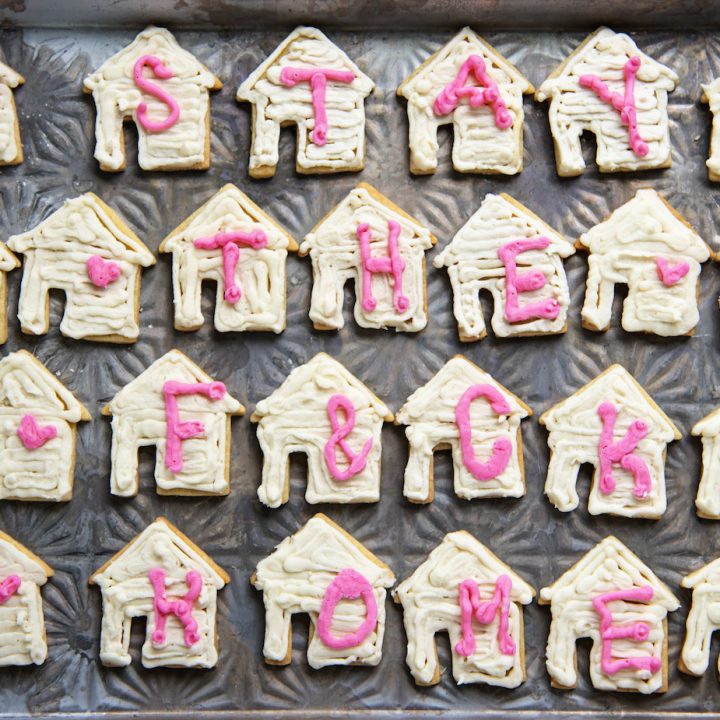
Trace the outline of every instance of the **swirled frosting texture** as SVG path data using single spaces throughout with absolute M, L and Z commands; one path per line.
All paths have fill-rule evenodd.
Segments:
M 720 409 L 712 412 L 692 427 L 692 434 L 701 438 L 702 446 L 702 474 L 696 498 L 696 506 L 699 516 L 716 519 L 720 519 Z
M 22 161 L 23 155 L 18 126 L 18 118 L 13 94 L 13 90 L 24 82 L 24 78 L 7 65 L 0 63 L 0 165 L 16 164 Z
M 681 586 L 692 590 L 692 604 L 686 622 L 686 635 L 680 658 L 680 670 L 696 676 L 704 675 L 709 666 L 712 634 L 720 628 L 720 560 L 716 559 L 698 570 L 684 577 L 681 582 Z

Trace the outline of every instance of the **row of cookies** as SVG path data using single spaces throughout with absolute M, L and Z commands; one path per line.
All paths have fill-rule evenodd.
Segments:
M 436 241 L 430 230 L 372 187 L 362 182 L 320 221 L 300 244 L 234 185 L 225 185 L 162 241 L 159 252 L 172 254 L 174 323 L 177 330 L 196 330 L 203 324 L 201 283 L 208 280 L 217 284 L 214 324 L 218 331 L 283 331 L 286 323 L 286 260 L 289 250 L 311 256 L 313 284 L 309 316 L 318 330 L 343 328 L 343 286 L 352 278 L 356 288 L 355 319 L 360 327 L 417 333 L 427 325 L 425 254 Z M 5 274 L 20 264 L 10 249 L 25 256 L 18 315 L 23 333 L 38 335 L 49 331 L 49 290 L 64 290 L 67 302 L 59 331 L 70 338 L 128 343 L 137 340 L 141 270 L 155 263 L 155 257 L 120 217 L 92 192 L 68 201 L 39 225 L 0 244 L 0 342 L 7 338 Z M 480 340 L 487 334 L 480 301 L 481 291 L 491 292 L 494 300 L 493 331 L 501 337 L 564 333 L 570 300 L 563 260 L 575 252 L 575 246 L 523 205 L 507 195 L 490 195 L 433 261 L 435 268 L 447 268 L 454 296 L 453 309 L 462 341 Z M 590 252 L 585 301 L 582 311 L 583 326 L 604 332 L 610 325 L 615 283 L 628 284 L 622 319 L 624 329 L 668 336 L 691 334 L 699 320 L 697 297 L 701 265 L 714 253 L 682 217 L 653 189 L 640 189 L 634 197 L 580 237 L 576 245 Z
M 523 95 L 535 92 L 537 101 L 549 101 L 549 122 L 555 145 L 557 170 L 560 176 L 579 176 L 585 167 L 580 139 L 585 130 L 596 135 L 598 168 L 604 172 L 631 171 L 669 167 L 671 163 L 667 95 L 678 85 L 677 73 L 641 52 L 630 37 L 602 27 L 591 35 L 535 90 L 529 81 L 490 45 L 469 28 L 464 28 L 401 83 L 396 92 L 407 100 L 411 172 L 418 174 L 434 173 L 438 162 L 438 127 L 454 125 L 453 167 L 461 172 L 515 174 L 523 170 Z M 281 126 L 297 125 L 296 170 L 301 173 L 326 173 L 362 170 L 365 151 L 365 99 L 376 86 L 347 55 L 316 28 L 298 27 L 239 85 L 237 100 L 252 104 L 252 140 L 248 173 L 257 179 L 275 175 Z M 222 88 L 221 80 L 182 47 L 167 30 L 150 26 L 84 80 L 83 90 L 92 94 L 97 108 L 95 157 L 104 171 L 121 171 L 126 163 L 122 125 L 132 118 L 139 134 L 138 161 L 144 170 L 206 169 L 210 163 L 210 91 Z M 0 65 L 0 159 L 7 165 L 23 160 L 12 90 L 24 81 L 12 68 Z M 720 180 L 720 123 L 713 130 L 708 168 L 711 180 Z M 713 114 L 720 110 L 720 77 L 702 88 Z
M 509 688 L 518 687 L 526 680 L 523 607 L 533 601 L 536 590 L 467 531 L 450 532 L 411 576 L 396 586 L 396 578 L 389 566 L 323 514 L 317 514 L 257 565 L 250 582 L 263 593 L 265 608 L 264 659 L 271 665 L 286 665 L 292 661 L 292 615 L 309 613 L 311 626 L 306 658 L 314 669 L 337 665 L 379 665 L 385 630 L 387 588 L 402 607 L 407 641 L 406 662 L 418 686 L 440 683 L 442 671 L 437 654 L 436 634 L 449 634 L 453 675 L 458 684 L 481 683 Z M 590 679 L 596 689 L 651 693 L 668 689 L 667 614 L 680 608 L 680 602 L 660 579 L 616 537 L 607 536 L 539 594 L 539 603 L 550 605 L 552 619 L 547 644 L 546 663 L 552 686 L 569 690 L 578 684 L 576 645 L 579 638 L 591 638 Z M 130 650 L 132 620 L 142 616 L 148 621 L 141 656 L 144 667 L 209 668 L 218 663 L 217 594 L 230 580 L 229 575 L 169 521 L 159 517 L 89 578 L 101 589 L 103 605 L 99 660 L 108 667 L 125 667 L 133 661 Z M 40 588 L 53 573 L 50 567 L 14 539 L 0 532 L 0 613 L 6 630 L 0 638 L 0 665 L 41 664 L 48 657 Z M 712 599 L 720 592 L 720 558 L 684 577 L 680 585 L 694 591 L 679 666 L 683 672 L 700 676 L 708 669 L 711 636 L 720 626 Z
M 312 503 L 372 503 L 380 500 L 382 428 L 385 421 L 405 426 L 410 450 L 404 475 L 404 496 L 416 504 L 433 502 L 433 452 L 446 447 L 452 450 L 455 494 L 464 499 L 522 497 L 526 492 L 520 424 L 533 410 L 491 376 L 460 355 L 451 359 L 425 384 L 414 391 L 395 415 L 365 384 L 329 355 L 322 353 L 295 369 L 271 395 L 258 403 L 252 416 L 264 460 L 258 495 L 261 502 L 275 509 L 289 500 L 289 455 L 300 451 L 308 457 L 307 502 Z M 580 465 L 588 462 L 596 468 L 588 504 L 589 513 L 658 519 L 666 510 L 665 456 L 668 444 L 682 436 L 676 426 L 623 367 L 615 364 L 572 395 L 548 409 L 539 420 L 549 431 L 548 443 L 552 452 L 544 489 L 551 503 L 564 513 L 576 509 L 579 502 L 576 487 Z M 112 417 L 111 494 L 130 498 L 139 492 L 138 448 L 153 445 L 157 448 L 155 472 L 157 491 L 165 495 L 227 495 L 230 490 L 230 418 L 246 411 L 221 382 L 214 380 L 182 353 L 172 349 L 119 391 L 102 410 Z M 0 499 L 66 501 L 72 497 L 76 423 L 90 419 L 89 413 L 45 367 L 26 351 L 18 351 L 0 360 L 0 377 L 2 432 L 0 436 Z M 691 431 L 702 438 L 704 468 L 696 502 L 700 516 L 720 519 L 720 408 L 698 422 Z

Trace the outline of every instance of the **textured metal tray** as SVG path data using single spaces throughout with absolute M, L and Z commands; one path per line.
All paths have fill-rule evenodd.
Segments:
M 605 336 L 581 330 L 579 319 L 587 267 L 582 253 L 566 262 L 572 297 L 569 330 L 565 336 L 458 343 L 447 275 L 428 264 L 429 326 L 419 335 L 360 330 L 352 320 L 348 293 L 345 328 L 337 333 L 315 333 L 308 318 L 311 278 L 310 261 L 289 258 L 288 329 L 282 334 L 217 334 L 210 325 L 213 292 L 204 293 L 205 326 L 195 334 L 173 331 L 169 257 L 144 273 L 140 341 L 129 347 L 74 342 L 58 335 L 59 299 L 53 298 L 51 332 L 38 339 L 21 336 L 15 319 L 20 273 L 12 273 L 9 290 L 10 338 L 0 353 L 27 347 L 78 394 L 95 418 L 79 428 L 74 498 L 69 504 L 1 503 L 0 525 L 55 567 L 56 575 L 43 590 L 50 657 L 43 666 L 0 670 L 0 716 L 117 714 L 130 717 L 277 717 L 290 712 L 306 717 L 371 715 L 378 718 L 445 713 L 451 717 L 537 717 L 541 711 L 572 716 L 612 712 L 648 717 L 680 712 L 684 717 L 720 709 L 720 684 L 713 667 L 699 680 L 678 673 L 677 664 L 690 597 L 677 586 L 682 575 L 720 554 L 720 523 L 697 519 L 693 502 L 699 477 L 700 443 L 687 435 L 694 422 L 720 403 L 720 275 L 710 263 L 701 275 L 701 322 L 694 337 L 668 340 L 625 334 L 619 327 L 620 298 L 616 298 L 614 326 Z M 591 165 L 580 179 L 557 179 L 545 107 L 526 100 L 525 171 L 513 178 L 459 176 L 450 166 L 450 134 L 443 133 L 438 174 L 414 179 L 408 172 L 406 106 L 394 96 L 398 82 L 450 36 L 450 32 L 331 33 L 378 86 L 367 102 L 367 163 L 361 174 L 317 177 L 294 174 L 294 130 L 283 134 L 279 173 L 270 182 L 248 180 L 249 112 L 233 100 L 238 83 L 282 39 L 290 27 L 254 32 L 178 32 L 178 39 L 223 79 L 226 88 L 212 98 L 212 167 L 207 173 L 145 173 L 136 168 L 134 139 L 128 138 L 128 170 L 116 175 L 100 173 L 92 156 L 94 107 L 81 91 L 82 76 L 132 39 L 141 25 L 119 29 L 9 29 L 0 34 L 5 58 L 27 78 L 17 95 L 26 159 L 21 166 L 0 170 L 0 233 L 3 238 L 36 224 L 67 198 L 92 189 L 119 211 L 150 248 L 225 182 L 235 182 L 299 239 L 362 178 L 429 225 L 443 247 L 489 192 L 508 191 L 573 240 L 644 186 L 656 187 L 716 249 L 720 215 L 718 189 L 705 181 L 710 115 L 698 102 L 701 83 L 720 73 L 720 37 L 711 33 L 638 32 L 636 39 L 648 53 L 677 70 L 681 83 L 669 100 L 674 163 L 671 170 L 626 176 L 599 176 Z M 417 688 L 406 668 L 401 608 L 389 604 L 383 659 L 379 667 L 311 670 L 306 662 L 307 620 L 294 620 L 292 665 L 282 668 L 265 666 L 261 655 L 264 620 L 261 594 L 250 587 L 249 576 L 257 562 L 319 509 L 331 515 L 405 579 L 449 530 L 468 529 L 538 588 L 550 583 L 595 543 L 611 532 L 627 544 L 682 598 L 683 606 L 669 621 L 669 691 L 650 697 L 595 692 L 588 684 L 586 644 L 579 651 L 580 685 L 572 692 L 552 690 L 543 664 L 550 611 L 535 604 L 525 610 L 527 682 L 512 692 L 480 685 L 458 688 L 447 671 L 436 688 Z M 151 454 L 142 454 L 140 495 L 130 501 L 109 495 L 110 426 L 99 414 L 104 402 L 172 346 L 187 353 L 250 408 L 277 387 L 289 371 L 322 349 L 339 358 L 395 410 L 453 354 L 461 351 L 522 397 L 536 412 L 523 426 L 527 495 L 520 500 L 460 501 L 451 492 L 451 461 L 442 454 L 436 463 L 435 502 L 414 507 L 402 497 L 402 475 L 408 452 L 402 428 L 384 428 L 382 500 L 377 505 L 311 506 L 304 502 L 304 462 L 293 465 L 290 503 L 270 511 L 256 500 L 262 457 L 248 418 L 233 421 L 232 493 L 224 499 L 167 498 L 154 494 Z M 565 515 L 554 510 L 542 495 L 548 456 L 545 431 L 536 422 L 541 412 L 585 383 L 614 361 L 625 365 L 678 425 L 685 439 L 670 446 L 667 461 L 669 510 L 658 522 L 587 515 L 588 472 L 581 475 L 581 509 Z M 100 592 L 87 586 L 88 575 L 158 515 L 166 515 L 232 574 L 232 582 L 219 596 L 220 662 L 214 671 L 144 670 L 139 663 L 140 627 L 135 627 L 134 663 L 126 669 L 105 669 L 99 664 Z M 584 34 L 501 32 L 486 36 L 537 85 Z M 450 661 L 447 639 L 438 638 L 442 663 Z

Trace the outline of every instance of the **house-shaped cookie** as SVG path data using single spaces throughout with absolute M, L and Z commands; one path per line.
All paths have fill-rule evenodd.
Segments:
M 670 167 L 671 159 L 667 104 L 667 95 L 679 82 L 675 72 L 643 53 L 629 36 L 601 27 L 583 41 L 541 85 L 534 96 L 539 102 L 549 101 L 549 120 L 555 148 L 557 171 L 560 176 L 581 175 L 585 167 L 581 144 L 581 134 L 586 131 L 593 133 L 597 144 L 596 161 L 600 172 L 634 171 Z
M 393 328 L 397 331 L 414 332 L 422 330 L 427 322 L 425 262 L 424 253 L 436 242 L 429 230 L 368 184 L 360 183 L 306 235 L 300 247 L 300 256 L 310 254 L 313 270 L 313 287 L 311 299 L 310 316 L 316 330 L 331 330 L 343 328 L 343 287 L 349 279 L 354 279 L 356 300 L 354 308 L 355 321 L 362 327 L 378 329 Z
M 24 78 L 14 70 L 5 64 L 0 62 L 0 165 L 15 165 L 23 162 L 23 152 L 13 90 L 24 83 Z
M 667 508 L 664 467 L 667 444 L 682 437 L 679 430 L 629 373 L 622 366 L 615 364 L 566 399 L 553 406 L 541 416 L 540 421 L 549 431 L 548 443 L 551 453 L 545 488 L 549 500 L 559 511 L 566 512 L 576 509 L 579 502 L 576 486 L 580 467 L 585 462 L 595 467 L 588 503 L 589 514 L 610 514 L 628 517 L 659 518 Z
M 438 163 L 438 127 L 452 123 L 454 134 L 452 157 L 454 170 L 461 172 L 516 174 L 523 169 L 523 94 L 533 94 L 534 87 L 512 64 L 470 28 L 465 27 L 406 78 L 397 89 L 397 95 L 406 98 L 409 124 L 410 170 L 416 174 L 434 173 Z
M 692 590 L 692 605 L 686 621 L 686 635 L 679 662 L 679 670 L 691 675 L 701 676 L 707 671 L 710 659 L 711 643 L 713 633 L 720 628 L 720 557 L 684 577 L 681 582 L 681 586 Z M 720 660 L 717 667 L 720 671 Z
M 0 359 L 0 499 L 35 501 L 66 501 L 71 499 L 73 487 L 75 461 L 76 427 L 77 422 L 90 420 L 90 413 L 57 378 L 39 361 L 27 351 L 21 350 Z
M 66 302 L 60 330 L 63 335 L 76 339 L 124 343 L 135 342 L 139 334 L 138 324 L 141 269 L 155 264 L 154 256 L 135 234 L 112 209 L 91 192 L 65 202 L 63 206 L 30 231 L 9 238 L 8 246 L 16 252 L 25 255 L 18 313 L 23 333 L 40 336 L 49 330 L 49 290 L 64 290 Z
M 374 666 L 380 662 L 385 628 L 385 604 L 387 589 L 394 585 L 395 577 L 390 568 L 344 530 L 322 514 L 316 514 L 298 531 L 281 542 L 269 556 L 259 562 L 251 580 L 254 587 L 262 591 L 265 607 L 265 635 L 263 652 L 266 663 L 277 665 L 289 665 L 292 655 L 292 614 L 309 613 L 311 625 L 307 656 L 310 667 L 317 669 L 334 665 L 357 665 Z
M 307 457 L 308 478 L 305 498 L 310 503 L 357 503 L 378 502 L 380 493 L 381 441 L 383 421 L 392 422 L 394 418 L 388 407 L 338 361 L 321 352 L 305 364 L 294 369 L 282 384 L 268 397 L 258 403 L 250 421 L 258 423 L 257 434 L 264 457 L 261 483 L 257 496 L 267 506 L 275 508 L 289 500 L 289 454 L 304 453 Z
M 297 251 L 297 244 L 289 234 L 234 185 L 227 184 L 200 207 L 162 241 L 159 252 L 173 253 L 173 286 L 176 330 L 196 330 L 202 326 L 201 289 L 204 280 L 214 281 L 217 285 L 214 325 L 217 331 L 271 331 L 277 333 L 284 331 L 286 312 L 286 259 L 288 251 Z
M 0 345 L 5 343 L 8 335 L 7 316 L 7 273 L 20 266 L 20 261 L 4 244 L 0 243 Z
M 488 291 L 493 295 L 494 307 L 491 324 L 496 337 L 509 337 L 563 333 L 567 326 L 567 314 L 570 300 L 563 260 L 575 252 L 573 244 L 544 222 L 526 207 L 508 195 L 488 194 L 477 211 L 456 234 L 448 245 L 432 261 L 436 268 L 447 267 L 453 292 L 453 309 L 458 325 L 460 339 L 465 342 L 479 340 L 487 335 L 480 300 L 480 291 Z
M 244 414 L 245 408 L 229 394 L 224 383 L 214 380 L 179 350 L 174 349 L 165 354 L 116 394 L 103 409 L 103 414 L 112 416 L 112 465 L 110 483 L 112 494 L 125 497 L 135 496 L 139 491 L 138 448 L 150 445 L 156 445 L 155 481 L 158 495 L 228 495 L 230 488 L 230 416 Z
M 435 635 L 439 632 L 447 632 L 450 640 L 453 676 L 458 684 L 481 683 L 509 688 L 518 687 L 525 679 L 523 616 L 522 606 L 532 603 L 535 590 L 467 531 L 448 533 L 441 543 L 417 569 L 392 592 L 395 601 L 402 604 L 407 641 L 407 662 L 417 685 L 439 684 L 442 672 L 438 659 Z
M 551 585 L 540 591 L 539 604 L 550 604 L 552 617 L 546 652 L 546 663 L 553 687 L 569 690 L 577 686 L 576 641 L 581 638 L 589 638 L 593 641 L 590 653 L 590 679 L 595 689 L 610 691 L 629 691 L 643 693 L 664 692 L 667 688 L 667 613 L 676 610 L 680 604 L 664 583 L 633 553 L 615 537 L 608 536 L 587 553 Z
M 246 78 L 237 91 L 237 101 L 252 103 L 252 141 L 248 173 L 255 178 L 273 177 L 278 163 L 280 127 L 295 125 L 297 129 L 296 172 L 305 174 L 358 171 L 363 169 L 365 149 L 365 119 L 364 100 L 374 89 L 374 83 L 351 61 L 349 57 L 320 31 L 310 27 L 298 27 Z
M 577 245 L 589 252 L 587 284 L 582 314 L 583 327 L 603 332 L 609 328 L 616 283 L 625 283 L 629 289 L 623 304 L 622 327 L 627 331 L 652 333 L 664 336 L 691 334 L 699 320 L 697 302 L 701 264 L 713 255 L 706 244 L 686 221 L 654 189 L 640 189 L 632 199 L 617 209 L 605 220 L 581 236 Z
M 452 452 L 455 494 L 463 499 L 522 496 L 525 492 L 524 471 L 522 453 L 521 420 L 532 415 L 531 409 L 487 373 L 463 356 L 457 355 L 446 363 L 428 382 L 413 393 L 397 413 L 395 423 L 405 425 L 410 449 L 404 477 L 404 494 L 411 502 L 424 503 L 431 502 L 434 495 L 433 456 L 434 450 L 450 448 Z
M 720 408 L 715 410 L 696 423 L 692 429 L 692 435 L 701 437 L 702 446 L 702 474 L 696 498 L 696 506 L 698 515 L 705 518 L 714 519 L 720 519 Z
M 708 104 L 713 117 L 710 144 L 710 155 L 706 162 L 709 180 L 716 182 L 720 180 L 720 78 L 716 78 L 709 83 L 702 85 L 702 94 L 701 98 L 702 102 Z
M 142 31 L 132 43 L 108 59 L 94 72 L 86 77 L 83 84 L 84 91 L 93 95 L 97 112 L 95 131 L 96 137 L 95 157 L 104 171 L 116 172 L 125 169 L 126 163 L 123 130 L 123 121 L 132 120 L 138 131 L 138 163 L 143 170 L 206 170 L 210 163 L 210 106 L 209 91 L 222 88 L 222 82 L 191 54 L 180 47 L 172 34 L 166 29 L 151 26 Z
M 103 612 L 100 646 L 100 660 L 104 666 L 123 667 L 131 664 L 130 645 L 132 620 L 139 617 L 146 618 L 146 634 L 141 653 L 142 663 L 145 668 L 161 667 L 210 668 L 217 664 L 218 654 L 217 619 L 217 592 L 231 580 L 226 572 L 166 519 L 160 516 L 90 577 L 89 584 L 98 586 L 102 592 Z

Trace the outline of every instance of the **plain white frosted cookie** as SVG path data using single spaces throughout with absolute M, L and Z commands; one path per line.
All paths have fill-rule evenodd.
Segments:
M 720 628 L 720 616 L 718 612 L 720 597 L 720 559 L 716 559 L 681 579 L 681 587 L 692 589 L 692 603 L 686 622 L 686 636 L 678 664 L 681 671 L 691 675 L 701 676 L 707 671 L 710 660 L 711 644 L 713 633 Z
M 7 340 L 8 333 L 7 318 L 7 273 L 20 266 L 20 260 L 2 243 L 0 243 L 0 345 L 4 344 Z
M 713 117 L 710 144 L 710 155 L 706 162 L 708 170 L 708 176 L 711 181 L 720 182 L 720 78 L 716 78 L 709 83 L 701 85 L 702 91 L 701 101 L 708 104 Z
M 23 162 L 23 153 L 17 111 L 14 99 L 14 90 L 24 83 L 24 78 L 18 73 L 7 65 L 0 62 L 0 165 L 15 165 Z
M 712 519 L 720 519 L 720 408 L 710 413 L 694 425 L 692 429 L 692 435 L 701 437 L 702 446 L 702 474 L 696 498 L 697 514 L 701 517 Z

